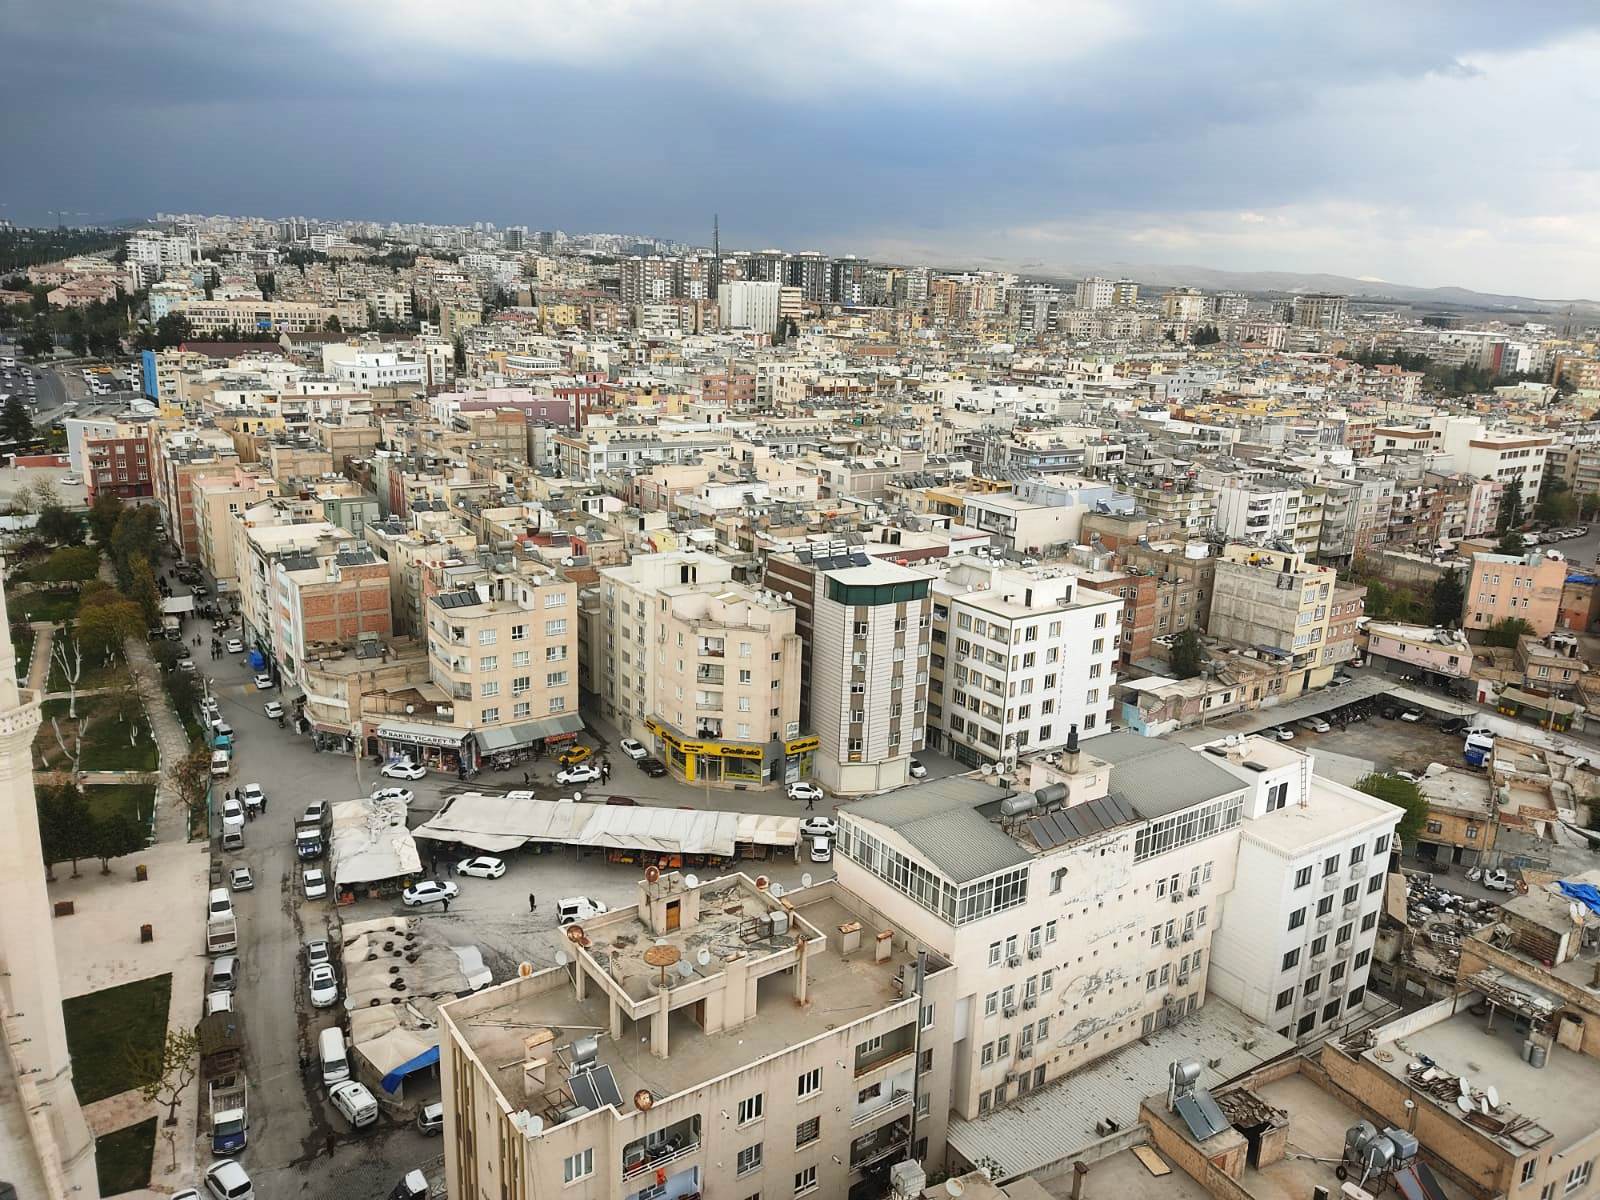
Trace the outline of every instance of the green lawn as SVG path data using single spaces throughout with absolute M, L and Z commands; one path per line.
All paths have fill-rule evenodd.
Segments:
M 103 819 L 117 812 L 125 812 L 145 824 L 149 823 L 155 795 L 155 784 L 121 784 L 117 785 L 94 785 L 83 788 L 85 798 L 95 819 Z
M 79 719 L 90 718 L 89 730 L 84 744 L 80 767 L 86 771 L 155 771 L 159 765 L 158 750 L 143 716 L 139 718 L 141 730 L 138 744 L 130 746 L 127 728 L 112 715 L 109 699 L 101 697 L 80 696 L 77 703 Z M 44 720 L 35 740 L 36 750 L 50 769 L 66 769 L 68 764 L 56 739 L 52 718 L 59 719 L 62 733 L 70 745 L 76 725 L 68 716 L 71 701 L 67 699 L 46 700 L 41 708 Z
M 114 686 L 127 680 L 129 676 L 125 661 L 119 656 L 108 662 L 97 656 L 85 655 L 77 684 L 78 691 Z M 58 630 L 55 635 L 46 690 L 50 692 L 64 692 L 68 690 L 68 684 L 57 649 L 70 656 L 73 652 L 75 641 L 70 631 Z
M 59 623 L 76 616 L 79 599 L 76 589 L 67 590 L 47 589 L 7 595 L 7 610 L 11 619 L 25 622 L 44 621 Z
M 170 973 L 64 1000 L 63 1013 L 79 1103 L 88 1104 L 129 1090 L 135 1086 L 132 1069 L 127 1061 L 130 1048 L 146 1054 L 158 1051 L 166 1036 L 172 980 Z
M 148 1187 L 157 1134 L 157 1117 L 152 1117 L 139 1123 L 96 1138 L 97 1172 L 100 1195 L 108 1197 Z

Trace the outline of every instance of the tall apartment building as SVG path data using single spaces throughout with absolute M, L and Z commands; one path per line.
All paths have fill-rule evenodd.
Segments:
M 1223 320 L 1242 320 L 1248 315 L 1249 298 L 1241 293 L 1229 291 L 1217 292 L 1210 297 L 1210 310 L 1213 315 Z
M 669 299 L 679 294 L 677 288 L 677 263 L 673 259 L 656 256 L 632 256 L 621 262 L 621 299 L 626 306 Z
M 1132 280 L 1125 278 L 1119 278 L 1113 286 L 1112 307 L 1131 308 L 1137 305 L 1138 297 L 1138 284 Z
M 1095 591 L 1060 567 L 1010 569 L 966 557 L 952 560 L 933 581 L 927 736 L 929 744 L 971 766 L 993 763 L 1010 765 L 1021 755 L 1065 746 L 1072 729 L 1091 737 L 1109 729 L 1113 703 L 1122 602 L 1116 595 Z
M 1203 318 L 1206 314 L 1209 306 L 1207 298 L 1203 292 L 1193 288 L 1175 288 L 1164 294 L 1162 300 L 1162 312 L 1165 319 L 1179 321 L 1194 321 Z
M 1286 1037 L 1303 1040 L 1344 1022 L 1362 1003 L 1381 914 L 1385 879 L 1402 809 L 1313 773 L 1314 757 L 1262 736 L 1251 736 L 1235 744 L 1215 743 L 1205 749 L 1215 762 L 1247 785 L 1233 891 L 1220 903 L 1212 945 L 1209 991 Z
M 724 560 L 694 551 L 635 556 L 629 565 L 602 569 L 593 679 L 604 712 L 622 730 L 650 746 L 674 773 L 689 781 L 715 783 L 779 782 L 808 774 L 814 739 L 801 737 L 800 697 L 803 651 L 793 606 L 772 593 L 731 582 L 732 567 Z
M 954 999 L 966 1016 L 954 1049 L 949 1106 L 964 1119 L 977 1119 L 1164 1026 L 1203 1003 L 1217 905 L 1234 883 L 1234 855 L 1247 786 L 1199 753 L 1174 743 L 1122 731 L 1022 764 L 1018 787 L 975 776 L 954 777 L 849 803 L 839 810 L 838 883 L 954 966 Z
M 1097 309 L 1111 307 L 1115 301 L 1117 285 L 1111 279 L 1095 276 L 1077 282 L 1074 292 L 1074 306 L 1080 309 Z
M 1229 543 L 1217 560 L 1208 632 L 1215 637 L 1264 650 L 1305 670 L 1296 692 L 1326 683 L 1336 665 L 1324 657 L 1337 577 L 1334 568 L 1315 565 L 1301 553 Z
M 1300 485 L 1281 480 L 1245 478 L 1208 470 L 1203 477 L 1205 482 L 1216 488 L 1215 524 L 1217 528 L 1232 538 L 1267 542 L 1281 540 L 1294 543 L 1300 533 L 1300 511 L 1304 498 Z
M 746 328 L 771 335 L 778 331 L 782 285 L 774 282 L 758 282 L 740 281 L 722 284 L 718 290 L 718 302 L 722 323 L 725 328 Z
M 1486 630 L 1502 620 L 1515 618 L 1528 622 L 1537 637 L 1545 637 L 1557 627 L 1562 593 L 1569 569 L 1569 563 L 1556 551 L 1533 550 L 1523 556 L 1475 553 L 1467 580 L 1463 628 L 1469 632 Z
M 1482 479 L 1492 479 L 1504 485 L 1514 481 L 1520 484 L 1523 518 L 1528 515 L 1542 485 L 1547 454 L 1554 441 L 1553 436 L 1486 429 L 1480 417 L 1436 416 L 1429 422 L 1436 446 L 1452 457 L 1455 469 Z
M 519 749 L 569 737 L 582 727 L 578 711 L 578 612 L 576 584 L 538 564 L 522 561 L 508 567 L 492 561 L 426 568 L 430 593 L 425 606 L 430 676 L 453 708 L 450 723 L 460 743 L 472 735 L 480 753 Z M 404 736 L 384 738 L 392 748 L 406 746 Z M 385 723 L 386 728 L 403 731 L 401 726 Z M 387 594 L 388 572 L 384 569 L 384 587 Z
M 830 262 L 823 254 L 813 251 L 806 251 L 790 256 L 785 265 L 785 284 L 799 289 L 804 300 L 815 302 L 826 302 L 832 298 L 829 291 L 830 275 Z
M 276 564 L 280 557 L 331 553 L 336 543 L 349 537 L 348 532 L 311 516 L 311 505 L 297 506 L 291 501 L 276 498 L 247 508 L 233 519 L 228 527 L 234 543 L 232 556 L 237 577 L 242 638 L 251 648 L 258 649 L 271 661 L 281 661 L 276 640 L 281 626 L 277 614 L 274 583 Z
M 325 328 L 329 320 L 337 314 L 333 308 L 311 303 L 284 301 L 247 300 L 200 300 L 179 302 L 173 306 L 173 311 L 185 317 L 195 335 L 209 335 L 226 330 L 256 330 L 267 329 L 277 332 L 306 332 Z
M 931 636 L 931 578 L 925 573 L 856 554 L 813 561 L 815 583 L 811 600 L 811 641 L 809 646 L 810 722 L 819 743 L 814 764 L 814 775 L 831 790 L 844 795 L 880 791 L 907 783 L 911 756 L 923 746 L 928 695 Z
M 1336 333 L 1342 330 L 1347 314 L 1347 298 L 1341 295 L 1312 293 L 1294 297 L 1291 304 L 1291 324 L 1297 328 Z
M 192 509 L 195 517 L 196 557 L 222 588 L 237 583 L 238 573 L 235 557 L 236 544 L 232 524 L 239 516 L 256 505 L 279 495 L 279 485 L 258 466 L 247 468 L 234 463 L 229 470 L 195 475 L 190 481 Z
M 274 564 L 272 583 L 276 627 L 273 638 L 277 664 L 285 679 L 301 682 L 303 666 L 313 658 L 352 649 L 365 639 L 379 644 L 393 635 L 388 567 L 362 544 L 352 540 L 338 543 L 330 554 L 293 553 L 279 557 Z
M 148 423 L 120 419 L 110 436 L 88 436 L 84 438 L 81 469 L 84 477 L 87 503 L 92 504 L 102 494 L 115 495 L 125 501 L 152 497 L 156 491 Z
M 198 524 L 194 507 L 192 483 L 196 477 L 210 473 L 232 475 L 239 461 L 238 454 L 230 438 L 216 430 L 200 431 L 179 429 L 161 431 L 153 438 L 151 460 L 154 496 L 161 511 L 163 524 L 173 544 L 185 557 L 193 557 L 198 551 Z
M 832 259 L 829 265 L 829 298 L 837 303 L 847 305 L 861 305 L 869 302 L 867 292 L 867 278 L 868 266 L 865 260 L 850 256 Z
M 701 882 L 672 872 L 638 882 L 638 903 L 585 921 L 566 950 L 572 960 L 440 1006 L 440 1067 L 445 1109 L 444 1152 L 448 1193 L 460 1197 L 561 1195 L 576 1200 L 661 1200 L 691 1196 L 867 1199 L 881 1195 L 887 1166 L 908 1157 L 943 1162 L 958 1015 L 954 971 L 935 954 L 911 950 L 914 939 L 832 882 L 775 896 L 761 880 L 737 875 Z

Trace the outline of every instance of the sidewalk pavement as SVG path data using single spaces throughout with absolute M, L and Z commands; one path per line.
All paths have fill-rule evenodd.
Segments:
M 187 841 L 189 830 L 189 815 L 171 783 L 171 773 L 189 754 L 189 741 L 183 725 L 174 712 L 159 677 L 159 670 L 151 656 L 147 645 L 142 639 L 130 638 L 125 644 L 128 666 L 143 699 L 147 718 L 156 738 L 161 769 L 157 782 L 155 831 L 158 842 Z
M 26 685 L 30 690 L 42 697 L 43 690 L 47 684 L 55 626 L 48 622 L 32 622 L 31 626 L 36 634 L 30 657 L 28 677 Z
M 63 998 L 69 998 L 167 973 L 172 977 L 168 1027 L 193 1029 L 201 1017 L 207 962 L 205 954 L 205 896 L 209 883 L 210 856 L 208 844 L 177 841 L 154 845 L 137 854 L 114 860 L 111 875 L 101 875 L 97 862 L 85 861 L 80 878 L 73 879 L 63 870 L 49 887 L 50 901 L 73 900 L 75 913 L 52 921 Z M 202 1147 L 197 1137 L 200 1090 L 198 1084 L 186 1090 L 177 1110 L 176 1170 L 169 1168 L 174 1156 L 159 1124 L 149 1194 L 165 1194 L 194 1184 Z M 146 1118 L 155 1110 L 136 1093 L 125 1093 L 90 1105 L 84 1112 L 97 1136 Z M 154 941 L 140 942 L 140 926 L 153 924 Z M 147 882 L 134 879 L 137 865 L 148 867 Z

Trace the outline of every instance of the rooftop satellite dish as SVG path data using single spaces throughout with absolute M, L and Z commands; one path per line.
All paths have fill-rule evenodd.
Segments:
M 696 961 L 699 966 L 703 967 L 708 965 L 711 959 L 710 951 L 702 947 L 696 954 Z
M 1500 1102 L 1499 1095 L 1497 1089 L 1494 1085 L 1489 1085 L 1486 1090 L 1486 1096 L 1491 1107 L 1498 1109 Z
M 646 881 L 652 884 L 656 883 L 660 877 L 660 870 L 656 865 L 650 865 L 645 872 Z
M 952 1178 L 945 1182 L 945 1190 L 947 1194 L 952 1197 L 959 1197 L 963 1195 L 965 1190 L 965 1186 L 960 1179 Z
M 1463 1076 L 1458 1079 L 1459 1092 L 1461 1096 L 1466 1097 L 1471 1095 L 1470 1081 L 1467 1077 Z
M 534 970 L 533 964 L 523 960 L 518 967 L 518 973 L 519 977 L 526 978 L 530 977 Z
M 685 961 L 680 961 L 676 967 L 676 971 L 682 978 L 687 979 L 692 978 L 694 974 L 694 969 L 692 965 Z
M 636 1109 L 643 1111 L 650 1109 L 654 1103 L 652 1094 L 647 1089 L 641 1089 L 636 1091 L 633 1097 L 633 1102 Z
M 685 876 L 683 881 L 685 886 L 692 889 L 699 886 L 699 881 L 697 876 L 691 873 Z
M 564 967 L 569 964 L 570 961 L 565 951 L 558 951 L 555 957 L 558 965 Z
M 567 927 L 566 932 L 567 939 L 575 944 L 582 942 L 585 936 L 584 932 L 580 925 L 576 924 L 572 924 Z
M 1479 1096 L 1480 1112 L 1486 1116 L 1490 1114 L 1491 1106 L 1486 1096 Z
M 1569 903 L 1569 914 L 1572 921 L 1576 924 L 1583 924 L 1583 909 L 1576 901 Z
M 803 874 L 801 880 L 801 888 L 807 888 L 811 887 L 813 883 L 813 877 L 809 872 Z
M 1472 1105 L 1470 1100 L 1465 1096 L 1457 1096 L 1456 1102 L 1458 1108 L 1463 1114 L 1472 1112 Z
M 784 893 L 783 886 L 779 883 L 773 883 L 771 886 L 771 894 L 776 898 L 780 898 Z
M 767 891 L 770 882 L 767 876 L 763 875 L 758 875 L 755 881 L 755 886 L 758 891 Z

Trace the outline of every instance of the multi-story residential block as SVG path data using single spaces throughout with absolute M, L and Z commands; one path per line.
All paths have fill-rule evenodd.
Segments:
M 932 580 L 926 573 L 848 552 L 835 558 L 812 559 L 815 581 L 811 601 L 811 638 L 809 648 L 809 719 L 819 743 L 814 764 L 814 774 L 829 790 L 848 795 L 894 788 L 908 782 L 911 757 L 923 744 L 928 694 Z
M 1261 542 L 1283 541 L 1298 546 L 1303 492 L 1299 485 L 1290 481 L 1246 478 L 1209 470 L 1203 476 L 1204 481 L 1216 489 L 1216 527 L 1231 538 Z M 1320 521 L 1316 526 L 1320 537 Z
M 229 525 L 234 543 L 232 556 L 237 577 L 242 639 L 274 663 L 280 661 L 277 640 L 281 626 L 277 613 L 274 582 L 277 561 L 284 556 L 324 555 L 333 553 L 338 543 L 350 539 L 349 533 L 314 517 L 311 507 L 280 498 L 259 503 L 239 513 Z
M 775 594 L 731 581 L 731 567 L 723 560 L 696 551 L 637 555 L 630 564 L 600 571 L 600 603 L 593 675 L 604 713 L 620 728 L 646 744 L 686 781 L 735 784 L 779 782 L 809 774 L 814 739 L 801 737 L 800 696 L 803 650 L 794 607 Z
M 1367 586 L 1341 581 L 1335 586 L 1323 653 L 1323 663 L 1341 664 L 1352 661 L 1360 651 L 1357 642 L 1360 620 L 1364 614 Z
M 880 1194 L 884 1167 L 905 1157 L 942 1162 L 959 1016 L 954 970 L 935 953 L 907 951 L 914 939 L 834 882 L 775 896 L 764 880 L 737 875 L 701 882 L 670 872 L 640 881 L 637 904 L 583 921 L 569 947 L 571 966 L 552 967 L 446 1004 L 440 1010 L 446 1184 L 452 1196 L 559 1194 L 577 1200 L 627 1200 L 695 1196 L 863 1197 Z
M 1165 318 L 1176 321 L 1195 321 L 1204 317 L 1209 307 L 1208 299 L 1200 290 L 1191 288 L 1177 288 L 1165 293 L 1162 298 L 1162 313 Z
M 1467 582 L 1463 628 L 1470 632 L 1485 630 L 1503 620 L 1516 618 L 1527 622 L 1537 637 L 1546 636 L 1556 628 L 1563 588 L 1570 566 L 1560 552 L 1534 550 L 1522 557 L 1481 552 L 1474 554 Z
M 1431 418 L 1430 427 L 1440 449 L 1451 458 L 1454 468 L 1481 479 L 1492 479 L 1504 486 L 1514 481 L 1520 485 L 1524 517 L 1529 512 L 1542 487 L 1546 454 L 1554 440 L 1552 436 L 1486 429 L 1482 418 L 1444 415 Z
M 1347 317 L 1348 302 L 1346 297 L 1334 294 L 1318 294 L 1312 293 L 1294 297 L 1291 304 L 1291 323 L 1297 328 L 1332 333 L 1341 332 Z
M 1314 757 L 1258 735 L 1235 742 L 1215 743 L 1205 749 L 1216 763 L 1247 786 L 1232 890 L 1220 904 L 1212 946 L 1209 990 L 1286 1037 L 1306 1039 L 1342 1022 L 1361 1007 L 1384 898 L 1384 885 L 1401 809 L 1314 773 Z
M 274 646 L 282 678 L 300 683 L 305 662 L 332 651 L 351 649 L 365 639 L 377 644 L 392 635 L 388 568 L 363 545 L 352 540 L 336 544 L 330 554 L 291 553 L 278 557 L 273 565 Z
M 151 464 L 154 496 L 161 511 L 163 523 L 170 539 L 183 556 L 192 557 L 198 552 L 198 519 L 194 508 L 192 482 L 197 477 L 211 472 L 231 476 L 240 458 L 230 438 L 219 431 L 183 428 L 155 433 L 151 446 Z
M 1203 1002 L 1219 899 L 1233 887 L 1237 834 L 1248 786 L 1201 754 L 1170 742 L 1123 732 L 1026 761 L 1018 770 L 1023 790 L 979 776 L 952 777 L 842 806 L 836 865 L 839 883 L 954 967 L 953 999 L 967 1015 L 951 1076 L 950 1108 L 963 1119 L 979 1119 L 1191 1012 Z
M 1312 564 L 1304 555 L 1294 552 L 1230 543 L 1223 549 L 1216 566 L 1208 632 L 1215 637 L 1271 652 L 1305 671 L 1301 688 L 1320 686 L 1331 677 L 1334 665 L 1325 655 L 1337 576 L 1333 568 Z
M 206 335 L 228 330 L 247 330 L 268 329 L 279 332 L 303 332 L 325 328 L 337 314 L 334 308 L 311 303 L 284 301 L 255 300 L 209 300 L 185 301 L 173 305 L 173 311 L 186 319 L 191 330 L 198 335 Z
M 194 475 L 190 482 L 192 511 L 195 517 L 197 558 L 222 590 L 238 585 L 238 572 L 235 558 L 236 542 L 233 525 L 248 509 L 280 495 L 278 483 L 253 465 L 249 468 L 233 463 L 228 470 Z M 331 522 L 343 528 L 352 528 L 337 522 Z
M 1089 737 L 1105 732 L 1111 724 L 1122 602 L 1115 594 L 1094 590 L 1063 567 L 1011 569 L 969 557 L 946 560 L 933 583 L 927 734 L 929 744 L 969 765 L 1014 763 L 1019 756 L 1065 745 L 1072 730 Z
M 1109 279 L 1095 276 L 1087 278 L 1077 283 L 1074 295 L 1074 303 L 1076 308 L 1093 310 L 1111 307 L 1115 302 L 1117 287 L 1116 283 Z

